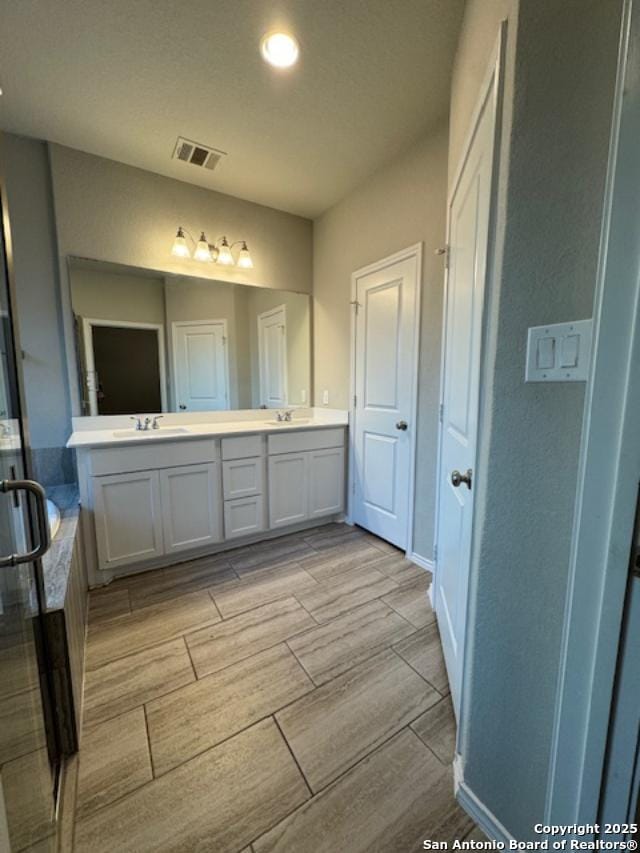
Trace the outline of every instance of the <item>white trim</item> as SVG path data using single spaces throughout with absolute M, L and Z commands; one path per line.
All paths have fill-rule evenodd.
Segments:
M 90 416 L 98 416 L 97 388 L 94 382 L 90 388 L 88 381 L 88 374 L 96 374 L 93 341 L 93 327 L 124 328 L 130 328 L 146 330 L 156 330 L 158 343 L 161 403 L 161 412 L 167 412 L 167 389 L 164 332 L 164 325 L 130 321 L 112 320 L 81 317 L 85 359 L 83 381 L 88 393 Z
M 640 124 L 640 87 L 633 58 L 640 40 L 640 9 L 630 0 L 626 0 L 622 17 L 619 58 L 601 236 L 599 268 L 594 301 L 594 343 L 586 394 L 576 502 L 544 822 L 593 823 L 597 820 L 617 655 L 621 628 L 640 467 L 638 424 L 640 417 L 640 378 L 635 368 L 640 361 L 640 283 L 638 276 L 640 257 L 637 242 L 640 214 L 639 194 L 628 190 L 640 181 L 637 148 L 637 128 Z
M 173 365 L 172 388 L 174 407 L 177 411 L 178 405 L 178 372 L 177 349 L 177 329 L 183 327 L 188 327 L 212 325 L 223 325 L 224 362 L 226 391 L 226 399 L 227 403 L 226 410 L 230 410 L 231 406 L 231 389 L 230 380 L 229 357 L 228 323 L 226 317 L 221 319 L 174 321 L 171 324 L 172 342 L 172 361 Z
M 434 574 L 435 570 L 435 564 L 433 560 L 424 557 L 420 555 L 415 552 L 411 552 L 406 554 L 406 558 L 413 563 L 418 566 Z
M 283 304 L 267 310 L 257 315 L 258 337 L 258 353 L 259 385 L 260 405 L 267 405 L 265 387 L 266 385 L 263 366 L 263 350 L 264 332 L 262 326 L 262 321 L 274 314 L 282 312 L 284 320 L 283 324 L 284 328 L 284 390 L 285 406 L 287 406 L 289 397 L 288 392 L 288 341 L 287 316 L 286 303 L 281 303 Z
M 462 779 L 456 791 L 456 798 L 461 806 L 474 821 L 481 830 L 493 841 L 501 842 L 508 848 L 510 843 L 514 838 L 496 817 L 474 793 Z
M 347 515 L 348 522 L 352 523 L 353 497 L 354 493 L 356 408 L 354 402 L 356 387 L 356 317 L 357 285 L 358 279 L 399 262 L 415 258 L 416 262 L 416 281 L 414 303 L 414 327 L 412 363 L 410 423 L 412 427 L 410 445 L 410 464 L 408 490 L 407 535 L 406 554 L 408 558 L 413 550 L 413 534 L 415 503 L 415 473 L 417 434 L 417 407 L 421 320 L 422 272 L 423 243 L 419 242 L 402 250 L 354 271 L 351 276 L 351 301 L 352 305 L 350 331 L 350 387 L 349 410 L 349 457 Z
M 434 538 L 434 553 L 438 554 L 438 536 L 440 517 L 440 495 L 442 479 L 442 414 L 444 406 L 444 385 L 446 366 L 446 337 L 450 266 L 448 257 L 451 231 L 451 207 L 461 180 L 485 105 L 493 92 L 493 148 L 485 272 L 485 283 L 480 325 L 480 364 L 477 425 L 475 443 L 475 450 L 472 467 L 477 479 L 477 463 L 481 434 L 482 380 L 482 368 L 486 353 L 486 328 L 487 306 L 490 296 L 493 273 L 495 245 L 495 212 L 498 192 L 502 106 L 505 66 L 504 56 L 507 32 L 507 20 L 502 20 L 479 93 L 453 182 L 447 201 L 446 249 L 447 253 L 443 303 L 440 384 L 438 423 L 437 469 Z M 470 583 L 467 588 L 465 628 L 463 643 L 463 658 L 459 676 L 460 680 L 459 698 L 460 706 L 459 717 L 463 719 L 464 695 L 464 673 L 467 657 L 467 626 Z M 437 556 L 431 593 L 432 605 L 435 613 L 438 594 Z M 474 526 L 476 502 L 474 498 L 470 545 L 469 574 L 471 570 L 474 544 Z

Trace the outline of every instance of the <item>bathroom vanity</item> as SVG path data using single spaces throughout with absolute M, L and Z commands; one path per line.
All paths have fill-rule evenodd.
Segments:
M 76 449 L 89 581 L 91 586 L 105 584 L 115 577 L 187 560 L 342 517 L 345 507 L 346 413 L 302 409 L 288 423 L 278 423 L 271 411 L 210 413 L 217 420 L 207 423 L 205 415 L 168 415 L 162 427 L 140 432 L 128 426 L 128 418 L 75 418 L 74 431 L 67 445 Z

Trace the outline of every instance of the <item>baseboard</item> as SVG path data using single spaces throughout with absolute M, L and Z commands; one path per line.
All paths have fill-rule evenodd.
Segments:
M 495 816 L 477 797 L 469 788 L 464 780 L 460 780 L 456 793 L 457 800 L 461 806 L 491 841 L 501 842 L 508 848 L 513 837 Z
M 415 552 L 411 552 L 406 555 L 410 561 L 428 571 L 433 575 L 435 571 L 435 564 L 433 560 L 424 557 L 420 555 Z

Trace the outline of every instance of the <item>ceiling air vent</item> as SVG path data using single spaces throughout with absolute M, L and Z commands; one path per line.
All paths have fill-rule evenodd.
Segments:
M 178 137 L 172 158 L 210 170 L 214 170 L 219 162 L 227 153 L 180 137 Z

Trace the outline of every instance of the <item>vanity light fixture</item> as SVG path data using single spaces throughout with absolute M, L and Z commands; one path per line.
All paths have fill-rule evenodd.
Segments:
M 234 259 L 229 245 L 226 236 L 223 236 L 219 247 L 215 246 L 218 250 L 217 258 L 216 259 L 217 263 L 227 266 L 234 265 Z
M 247 246 L 246 241 L 242 241 L 242 247 L 239 253 L 238 257 L 237 266 L 243 268 L 248 269 L 253 268 L 253 262 Z
M 200 238 L 196 246 L 193 257 L 196 260 L 204 262 L 212 262 L 213 260 L 212 254 L 204 232 L 201 232 Z
M 253 269 L 253 262 L 247 244 L 245 240 L 238 240 L 230 244 L 224 235 L 213 244 L 209 243 L 203 231 L 197 243 L 186 229 L 180 226 L 177 230 L 171 250 L 172 255 L 182 258 L 191 258 L 192 254 L 187 241 L 187 235 L 194 246 L 193 259 L 202 262 L 211 262 L 233 267 L 236 263 L 232 250 L 236 245 L 240 244 L 241 248 L 238 254 L 237 267 L 244 269 Z
M 279 69 L 284 69 L 292 67 L 297 61 L 299 54 L 299 46 L 297 40 L 292 36 L 286 33 L 280 32 L 273 32 L 265 34 L 260 43 L 260 48 L 263 59 L 272 66 Z
M 179 226 L 173 244 L 171 254 L 177 257 L 187 258 L 191 256 L 191 253 L 187 243 L 183 228 Z

